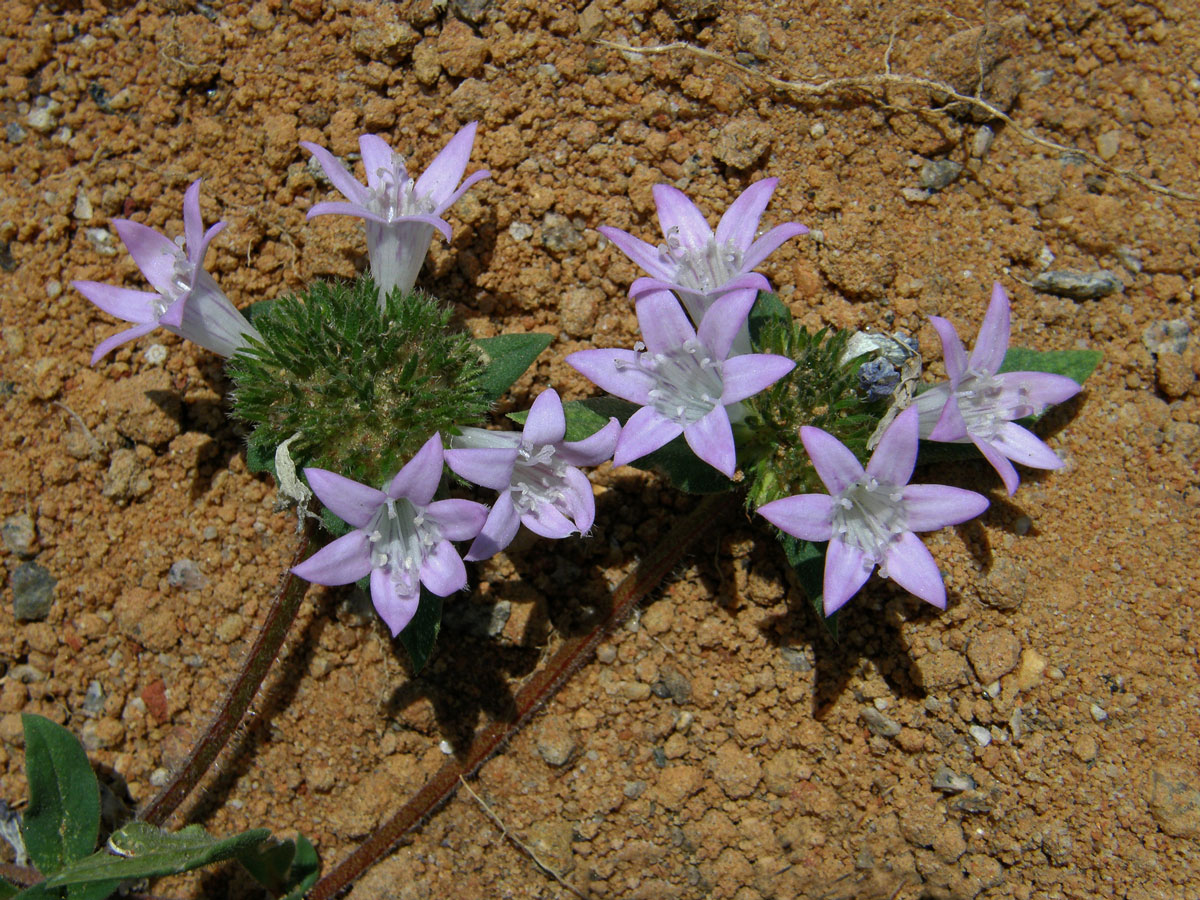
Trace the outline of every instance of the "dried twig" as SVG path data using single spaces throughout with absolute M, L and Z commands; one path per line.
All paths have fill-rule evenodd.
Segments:
M 583 900 L 590 900 L 589 896 L 565 880 L 563 876 L 541 859 L 533 849 L 523 842 L 505 826 L 498 816 L 482 798 L 473 790 L 468 782 L 460 776 L 459 780 L 461 785 L 476 801 L 488 817 L 500 830 L 503 836 L 532 859 L 536 865 L 570 892 Z
M 597 40 L 598 45 L 621 52 L 650 56 L 683 53 L 724 65 L 751 79 L 758 79 L 781 91 L 803 97 L 818 97 L 852 91 L 870 92 L 887 87 L 916 88 L 968 105 L 1007 125 L 1024 141 L 1056 152 L 1080 157 L 1108 174 L 1131 181 L 1155 193 L 1190 202 L 1200 202 L 1200 194 L 1187 192 L 1156 182 L 1131 169 L 1112 166 L 1095 153 L 1048 139 L 1021 125 L 1001 109 L 977 96 L 966 95 L 941 82 L 918 76 L 897 74 L 889 71 L 877 74 L 832 78 L 818 82 L 780 79 L 736 62 L 709 50 L 681 42 L 640 47 L 611 41 Z M 911 112 L 939 112 L 935 110 L 919 110 L 913 107 L 898 107 Z

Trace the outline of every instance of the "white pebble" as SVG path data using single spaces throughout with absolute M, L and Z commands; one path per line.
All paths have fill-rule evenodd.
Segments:
M 979 725 L 973 725 L 968 729 L 971 736 L 976 742 L 980 746 L 984 747 L 990 744 L 992 740 L 992 736 L 989 730 Z
M 1101 707 L 1097 704 L 1093 703 L 1090 707 L 1090 712 L 1093 719 L 1097 722 L 1105 721 L 1108 717 L 1108 713 Z

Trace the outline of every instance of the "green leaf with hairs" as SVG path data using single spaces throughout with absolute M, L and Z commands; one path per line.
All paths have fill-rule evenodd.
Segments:
M 87 757 L 80 743 L 70 731 L 44 717 L 23 713 L 22 718 L 25 739 L 27 779 L 30 793 L 29 805 L 23 817 L 22 833 L 29 856 L 40 872 L 49 875 L 86 856 L 95 849 L 100 823 L 100 800 L 98 784 Z
M 553 340 L 553 335 L 542 333 L 509 334 L 475 340 L 475 344 L 485 355 L 484 369 L 480 379 L 480 386 L 486 399 L 493 402 L 503 395 L 526 371 Z

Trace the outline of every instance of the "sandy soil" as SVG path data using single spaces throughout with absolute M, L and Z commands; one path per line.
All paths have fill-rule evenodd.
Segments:
M 451 212 L 454 243 L 435 247 L 422 279 L 477 333 L 550 330 L 558 339 L 514 393 L 516 407 L 547 382 L 574 398 L 589 390 L 560 360 L 575 348 L 630 344 L 637 324 L 624 294 L 636 270 L 593 230 L 605 222 L 657 241 L 650 186 L 669 180 L 716 214 L 756 178 L 781 178 L 766 224 L 798 218 L 815 231 L 776 252 L 764 269 L 799 318 L 814 325 L 905 329 L 936 348 L 927 315 L 946 315 L 973 336 L 995 278 L 1014 295 L 1014 343 L 1037 348 L 1096 347 L 1105 359 L 1081 396 L 1047 424 L 1065 471 L 1028 475 L 1011 501 L 984 464 L 950 467 L 926 476 L 988 492 L 993 506 L 981 521 L 929 537 L 952 594 L 944 615 L 877 581 L 855 602 L 835 645 L 790 586 L 768 531 L 743 517 L 717 524 L 641 614 L 622 628 L 473 785 L 507 829 L 591 898 L 1193 898 L 1200 880 L 1200 712 L 1196 644 L 1200 352 L 1195 335 L 1160 346 L 1169 321 L 1197 330 L 1198 208 L 997 130 L 991 147 L 975 121 L 906 112 L 923 94 L 894 92 L 889 106 L 852 94 L 802 102 L 683 55 L 644 60 L 584 43 L 593 35 L 644 44 L 687 39 L 779 77 L 813 79 L 881 72 L 892 33 L 891 70 L 954 79 L 969 91 L 983 61 L 988 92 L 1022 125 L 1183 190 L 1200 191 L 1200 24 L 1184 2 L 951 3 L 946 5 L 681 0 L 545 4 L 527 0 L 373 3 L 324 0 L 35 4 L 7 0 L 0 41 L 0 321 L 0 518 L 10 525 L 0 565 L 0 797 L 24 798 L 19 712 L 36 712 L 64 723 L 143 800 L 188 747 L 249 641 L 293 545 L 294 521 L 273 510 L 273 485 L 246 472 L 240 438 L 227 421 L 219 359 L 160 332 L 89 368 L 90 350 L 118 326 L 67 286 L 80 277 L 143 286 L 109 223 L 122 215 L 179 234 L 182 190 L 203 175 L 205 220 L 230 223 L 208 254 L 209 269 L 240 307 L 322 276 L 351 276 L 364 261 L 359 225 L 336 216 L 305 223 L 308 206 L 328 197 L 296 143 L 310 139 L 347 155 L 364 129 L 388 135 L 419 170 L 464 121 L 481 120 L 475 159 L 494 173 Z M 641 472 L 601 468 L 595 534 L 566 548 L 527 541 L 480 569 L 428 672 L 418 678 L 360 598 L 314 590 L 250 727 L 186 815 L 219 833 L 259 825 L 310 836 L 329 864 L 343 855 L 442 762 L 441 741 L 461 746 L 556 643 L 581 606 L 597 602 L 689 502 Z M 567 897 L 463 792 L 354 890 L 365 898 Z M 1114 271 L 1125 290 L 1085 302 L 1034 292 L 1025 283 L 1047 267 Z M 21 550 L 57 582 L 45 620 L 16 621 L 11 597 Z M 160 884 L 173 897 L 245 896 L 244 881 L 219 875 Z M 955 182 L 925 197 L 918 187 L 924 162 L 945 159 L 965 167 Z M 946 790 L 944 766 L 974 787 Z M 37 532 L 22 546 L 19 515 Z

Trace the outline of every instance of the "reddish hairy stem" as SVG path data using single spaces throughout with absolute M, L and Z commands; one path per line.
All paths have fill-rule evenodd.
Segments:
M 452 795 L 463 777 L 471 775 L 502 745 L 514 736 L 532 716 L 590 657 L 599 643 L 676 565 L 693 541 L 714 521 L 721 506 L 731 502 L 731 494 L 706 496 L 689 515 L 675 526 L 662 542 L 614 589 L 610 612 L 586 633 L 566 640 L 546 665 L 517 691 L 514 703 L 517 715 L 509 720 L 492 722 L 477 734 L 463 760 L 452 758 L 385 823 L 330 872 L 318 881 L 307 896 L 307 900 L 332 900 L 368 868 L 387 854 L 401 837 Z
M 196 786 L 236 731 L 278 654 L 296 616 L 309 584 L 293 576 L 289 570 L 282 577 L 266 617 L 253 646 L 226 697 L 201 738 L 193 748 L 183 765 L 176 770 L 168 783 L 139 812 L 138 818 L 160 827 Z M 312 518 L 305 517 L 300 539 L 291 566 L 297 565 L 306 556 L 313 534 Z

